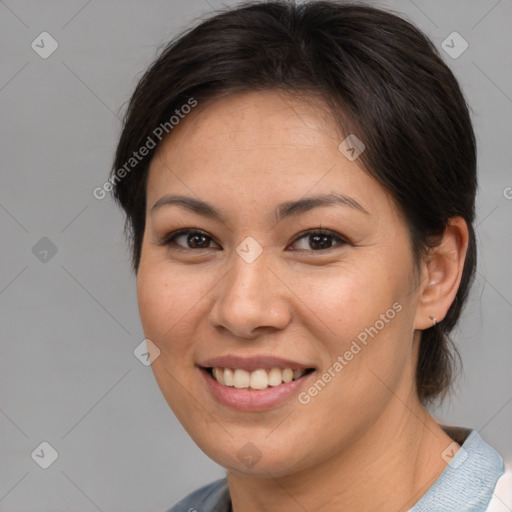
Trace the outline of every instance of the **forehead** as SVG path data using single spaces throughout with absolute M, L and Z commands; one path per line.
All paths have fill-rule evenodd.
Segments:
M 363 170 L 359 162 L 347 159 L 338 148 L 343 136 L 327 105 L 318 97 L 299 97 L 276 91 L 265 91 L 230 95 L 196 107 L 176 126 L 162 144 L 151 162 L 148 185 L 148 207 L 170 190 L 182 193 L 192 192 L 200 196 L 215 194 L 226 200 L 238 198 L 244 200 L 262 197 L 284 201 L 311 193 L 349 192 L 358 202 L 370 204 L 378 200 L 388 200 L 385 190 Z
M 176 152 L 181 145 L 194 146 L 202 151 L 225 150 L 239 146 L 246 150 L 254 148 L 257 143 L 259 148 L 274 147 L 278 144 L 299 145 L 324 144 L 328 141 L 334 145 L 339 138 L 338 128 L 325 102 L 318 96 L 310 96 L 300 97 L 280 91 L 264 91 L 237 93 L 200 103 L 175 126 L 161 147 Z

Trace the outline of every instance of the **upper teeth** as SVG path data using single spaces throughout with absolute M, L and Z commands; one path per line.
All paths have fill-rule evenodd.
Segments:
M 283 383 L 288 383 L 301 377 L 306 373 L 305 369 L 280 368 L 260 369 L 251 372 L 241 369 L 220 368 L 216 367 L 212 369 L 214 378 L 220 383 L 226 386 L 238 388 L 249 388 L 257 390 L 265 389 L 270 386 L 277 386 Z

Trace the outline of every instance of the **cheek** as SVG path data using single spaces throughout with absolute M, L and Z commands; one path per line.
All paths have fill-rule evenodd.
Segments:
M 404 263 L 400 271 L 382 262 L 378 264 L 369 264 L 335 269 L 331 274 L 313 279 L 298 280 L 301 284 L 296 294 L 306 298 L 306 303 L 314 314 L 310 314 L 311 322 L 308 328 L 317 340 L 321 341 L 317 347 L 322 353 L 323 370 L 330 370 L 330 374 L 326 375 L 329 391 L 325 392 L 325 401 L 358 407 L 363 403 L 389 394 L 386 387 L 395 388 L 404 373 L 409 371 L 412 358 L 412 343 L 414 319 L 414 306 L 411 302 L 409 266 Z M 321 383 L 317 387 L 323 389 Z
M 318 333 L 317 340 L 324 340 L 335 349 L 343 350 L 345 343 L 356 337 L 359 333 L 379 320 L 381 314 L 385 314 L 403 294 L 402 286 L 398 278 L 389 279 L 384 268 L 378 269 L 372 268 L 368 265 L 354 265 L 345 265 L 320 272 L 298 276 L 293 279 L 294 285 L 294 292 L 310 311 L 309 316 Z M 388 316 L 394 316 L 395 311 L 391 310 Z
M 150 339 L 165 352 L 176 352 L 184 349 L 185 345 L 179 341 L 187 339 L 186 332 L 199 301 L 203 291 L 200 286 L 196 286 L 197 278 L 160 263 L 146 262 L 141 262 L 137 278 L 137 294 L 140 317 L 145 336 Z
M 154 375 L 163 395 L 171 409 L 184 418 L 180 419 L 185 426 L 187 414 L 197 415 L 198 411 L 190 410 L 191 402 L 188 392 L 193 393 L 194 380 L 191 376 L 191 372 L 195 372 L 190 354 L 193 348 L 189 342 L 198 300 L 191 276 L 185 277 L 175 269 L 170 270 L 169 266 L 162 262 L 152 261 L 147 257 L 141 261 L 137 278 L 137 294 L 140 317 L 145 336 L 153 342 L 160 350 L 159 355 L 151 365 Z M 180 415 L 180 411 L 187 412 Z

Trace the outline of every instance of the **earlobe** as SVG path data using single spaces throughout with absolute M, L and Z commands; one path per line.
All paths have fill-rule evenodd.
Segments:
M 429 328 L 442 321 L 455 298 L 462 276 L 468 245 L 468 230 L 466 222 L 460 217 L 453 217 L 448 223 L 440 243 L 429 251 L 428 259 L 423 262 L 423 283 L 420 287 L 420 293 L 415 322 L 415 329 L 422 330 Z

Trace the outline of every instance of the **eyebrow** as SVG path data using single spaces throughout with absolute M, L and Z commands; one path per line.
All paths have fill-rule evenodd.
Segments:
M 325 194 L 282 203 L 276 208 L 274 216 L 275 220 L 279 222 L 285 218 L 305 213 L 315 208 L 336 205 L 349 207 L 368 215 L 370 214 L 359 202 L 352 198 L 343 194 L 333 193 Z M 197 214 L 224 222 L 224 218 L 221 212 L 208 202 L 198 199 L 181 195 L 166 195 L 157 200 L 151 209 L 151 214 L 165 206 L 176 205 L 182 208 Z

